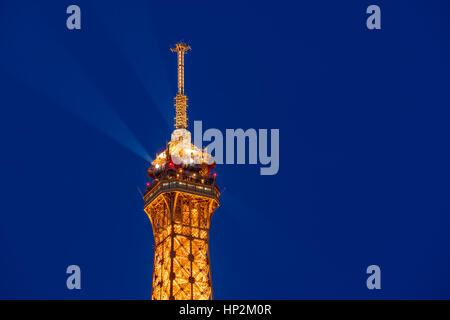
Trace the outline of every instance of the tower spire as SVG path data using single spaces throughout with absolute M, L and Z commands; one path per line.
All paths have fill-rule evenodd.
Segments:
M 176 110 L 175 123 L 175 127 L 178 129 L 187 129 L 187 117 L 186 112 L 187 102 L 187 98 L 184 94 L 184 56 L 187 51 L 191 49 L 189 46 L 182 42 L 180 42 L 175 45 L 175 48 L 171 48 L 171 52 L 177 52 L 178 58 L 178 92 L 175 98 L 175 105 Z

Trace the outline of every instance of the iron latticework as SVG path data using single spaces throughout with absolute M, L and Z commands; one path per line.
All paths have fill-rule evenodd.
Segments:
M 182 128 L 187 129 L 187 117 L 186 113 L 187 103 L 187 98 L 184 94 L 184 56 L 188 50 L 192 49 L 185 44 L 181 42 L 176 44 L 175 48 L 170 49 L 173 52 L 177 52 L 178 64 L 178 93 L 175 98 L 176 117 L 175 115 L 175 127 L 178 129 Z
M 219 192 L 213 170 L 215 166 L 213 159 L 206 150 L 201 150 L 191 143 L 190 132 L 186 130 L 187 125 L 186 110 L 176 104 L 176 130 L 172 133 L 172 138 L 164 151 L 157 155 L 148 171 L 148 176 L 154 180 L 148 183 L 144 199 L 144 209 L 151 221 L 155 240 L 152 294 L 152 299 L 159 300 L 205 300 L 212 299 L 212 285 L 209 250 L 209 231 L 212 214 L 219 205 Z M 184 106 L 187 99 L 184 95 L 184 53 L 189 47 L 180 42 L 173 51 L 178 52 L 178 96 L 184 97 Z

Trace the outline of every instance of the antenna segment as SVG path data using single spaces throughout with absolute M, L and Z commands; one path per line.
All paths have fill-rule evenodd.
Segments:
M 175 127 L 178 129 L 187 129 L 187 116 L 186 111 L 188 98 L 184 94 L 184 56 L 188 50 L 191 50 L 190 46 L 189 46 L 182 42 L 175 44 L 175 48 L 171 48 L 171 52 L 177 52 L 178 58 L 178 93 L 175 98 L 176 117 L 175 115 Z

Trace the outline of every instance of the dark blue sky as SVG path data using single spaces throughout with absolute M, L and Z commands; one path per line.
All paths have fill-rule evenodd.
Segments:
M 212 221 L 211 248 L 214 295 L 216 299 L 332 299 L 450 298 L 450 249 L 449 170 L 450 6 L 448 1 L 350 1 L 228 2 L 94 1 L 0 1 L 0 204 L 0 298 L 26 299 L 149 299 L 151 289 L 153 235 L 137 189 L 146 184 L 146 154 L 153 156 L 164 147 L 173 128 L 173 97 L 176 92 L 176 59 L 168 48 L 179 40 L 186 40 L 193 49 L 186 58 L 186 93 L 190 99 L 189 120 L 202 120 L 204 128 L 280 128 L 280 172 L 274 176 L 259 176 L 259 165 L 223 165 L 217 167 L 218 179 L 224 191 Z M 378 4 L 382 12 L 382 31 L 368 31 L 365 25 L 367 5 Z M 82 9 L 82 30 L 66 30 L 66 6 L 77 3 Z M 78 264 L 82 271 L 82 291 L 65 289 L 67 265 Z M 382 291 L 367 290 L 365 269 L 373 263 L 381 267 Z

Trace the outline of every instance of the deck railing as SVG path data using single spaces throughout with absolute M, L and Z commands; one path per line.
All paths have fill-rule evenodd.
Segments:
M 184 180 L 170 179 L 172 180 L 166 180 L 160 181 L 155 185 L 148 190 L 144 195 L 144 204 L 146 205 L 162 193 L 174 191 L 186 192 L 215 199 L 219 201 L 220 192 L 218 190 L 216 186 L 212 185 L 195 183 Z

